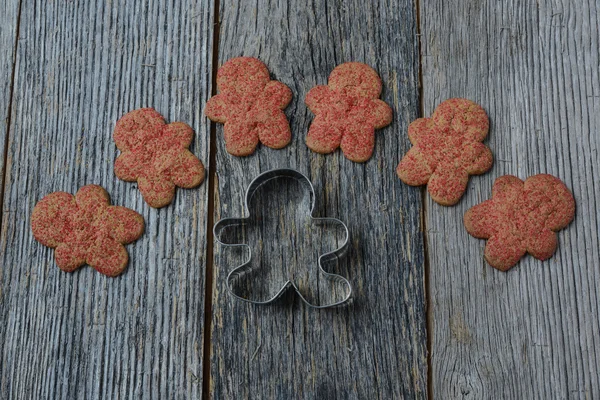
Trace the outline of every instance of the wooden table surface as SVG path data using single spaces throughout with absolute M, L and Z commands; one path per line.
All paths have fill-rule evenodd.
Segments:
M 0 165 L 3 169 L 0 250 L 0 398 L 29 399 L 137 398 L 372 399 L 428 398 L 445 399 L 600 399 L 600 209 L 596 200 L 600 195 L 600 0 L 377 0 L 315 1 L 289 0 L 164 0 L 128 1 L 4 0 L 0 5 L 0 112 L 5 123 L 0 130 Z M 346 220 L 353 235 L 348 259 L 336 267 L 354 283 L 355 301 L 348 307 L 322 311 L 310 309 L 290 295 L 274 306 L 260 307 L 236 301 L 224 289 L 231 255 L 213 242 L 212 226 L 219 218 L 241 215 L 244 189 L 259 172 L 278 167 L 292 167 L 308 175 L 315 185 L 319 214 Z M 466 209 L 488 198 L 494 178 L 509 173 L 523 178 L 542 172 L 559 176 L 573 192 L 577 203 L 576 220 L 559 234 L 559 251 L 544 263 L 527 256 L 508 274 L 497 271 L 483 261 L 484 242 L 468 236 L 461 222 Z M 131 262 L 122 277 L 110 279 L 87 267 L 69 275 L 56 268 L 51 250 L 34 241 L 29 225 L 32 209 L 43 196 L 54 191 L 74 192 L 86 183 L 104 185 L 115 204 L 131 207 L 145 216 L 146 234 L 127 248 Z M 450 97 L 466 97 L 483 105 L 491 119 L 488 144 L 496 157 L 493 169 L 485 175 L 471 178 L 465 195 L 456 207 L 440 207 L 420 188 L 409 187 L 396 178 L 395 167 L 408 148 L 407 125 L 418 116 L 430 116 L 437 104 Z M 135 184 L 116 180 L 112 166 L 118 153 L 111 137 L 115 122 L 125 112 L 148 105 L 155 108 L 170 121 L 185 121 L 197 131 L 191 150 L 207 165 L 207 180 L 196 190 L 178 190 L 173 205 L 156 211 L 144 203 Z M 221 125 L 211 124 L 203 115 L 204 104 L 214 91 L 215 70 L 228 59 L 242 55 L 258 57 L 267 64 L 274 78 L 290 86 L 295 96 L 286 111 L 292 128 L 292 144 L 280 151 L 261 146 L 250 158 L 234 158 L 225 151 Z M 380 72 L 384 85 L 382 98 L 394 108 L 393 124 L 377 133 L 374 156 L 365 164 L 350 163 L 340 152 L 325 156 L 312 153 L 303 142 L 313 117 L 302 100 L 311 87 L 325 83 L 332 68 L 345 61 L 364 61 Z

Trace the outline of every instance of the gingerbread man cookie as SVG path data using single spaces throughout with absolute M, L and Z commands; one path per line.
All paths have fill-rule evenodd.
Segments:
M 205 108 L 205 115 L 214 122 L 224 123 L 224 133 L 226 149 L 230 154 L 237 156 L 245 156 L 253 154 L 260 140 L 265 146 L 275 149 L 281 149 L 291 142 L 291 130 L 287 119 L 283 111 L 292 100 L 292 91 L 284 84 L 275 80 L 270 80 L 270 76 L 266 66 L 256 58 L 248 57 L 238 57 L 227 61 L 217 72 L 217 83 L 220 93 L 209 100 Z
M 464 217 L 464 224 L 468 232 L 474 237 L 487 239 L 484 255 L 489 264 L 500 270 L 505 271 L 511 268 L 527 253 L 541 260 L 550 259 L 557 247 L 557 237 L 556 232 L 564 228 L 575 218 L 575 202 L 572 194 L 562 181 L 552 175 L 540 174 L 527 178 L 524 182 L 514 176 L 508 175 L 497 178 L 492 188 L 492 198 L 468 210 Z
M 115 161 L 114 170 L 117 177 L 126 181 L 137 181 L 139 189 L 145 201 L 152 207 L 158 208 L 168 205 L 173 200 L 176 186 L 187 188 L 197 187 L 204 180 L 205 170 L 201 161 L 188 150 L 194 133 L 191 127 L 182 122 L 166 123 L 163 117 L 155 110 L 151 108 L 142 108 L 128 113 L 117 122 L 113 137 L 121 154 Z
M 379 99 L 382 88 L 382 82 L 376 71 L 367 65 L 359 62 L 348 62 L 338 66 L 331 72 L 327 85 L 316 86 L 308 92 L 305 102 L 311 111 L 316 115 L 310 127 L 306 140 L 307 146 L 317 153 L 330 153 L 340 147 L 347 158 L 356 162 L 365 162 L 372 156 L 375 142 L 375 129 L 380 129 L 390 124 L 392 120 L 392 111 L 388 104 Z
M 433 200 L 442 205 L 448 206 L 456 204 L 465 192 L 470 175 L 482 174 L 492 167 L 493 157 L 489 148 L 482 143 L 488 133 L 489 122 L 485 109 L 470 100 L 456 98 L 447 100 L 439 105 L 431 118 L 420 118 L 411 123 L 408 129 L 408 137 L 413 146 L 399 163 L 397 173 L 402 181 L 413 186 L 428 185 L 428 190 Z
M 123 244 L 131 243 L 140 237 L 144 230 L 144 221 L 141 215 L 130 209 L 118 206 L 111 206 L 108 194 L 102 187 L 95 185 L 88 185 L 79 189 L 75 196 L 65 192 L 55 192 L 46 196 L 35 205 L 31 218 L 31 227 L 35 239 L 44 245 L 55 249 L 55 259 L 59 268 L 67 272 L 72 272 L 86 263 L 101 273 L 111 277 L 117 276 L 123 272 L 128 262 L 128 254 Z

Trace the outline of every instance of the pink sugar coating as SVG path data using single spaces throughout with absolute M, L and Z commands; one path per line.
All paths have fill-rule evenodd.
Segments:
M 399 163 L 397 173 L 401 180 L 410 185 L 417 186 L 428 184 L 428 190 L 432 198 L 441 205 L 455 205 L 465 192 L 470 175 L 481 174 L 489 170 L 493 163 L 493 157 L 489 148 L 481 143 L 488 134 L 489 122 L 487 115 L 481 106 L 469 100 L 463 99 L 449 99 L 439 105 L 431 118 L 420 118 L 411 123 L 408 129 L 408 136 L 413 146 Z
M 380 129 L 390 124 L 392 120 L 392 110 L 386 103 L 378 99 L 382 88 L 381 80 L 377 72 L 366 64 L 355 62 L 348 62 L 338 66 L 331 72 L 327 85 L 316 86 L 308 92 L 305 102 L 312 112 L 316 115 L 310 127 L 306 140 L 307 146 L 316 152 L 324 154 L 334 152 L 339 146 L 347 158 L 356 162 L 365 162 L 372 156 L 375 142 L 375 129 Z
M 555 232 L 566 227 L 575 217 L 575 202 L 572 194 L 562 181 L 552 175 L 540 174 L 527 178 L 524 182 L 516 177 L 509 175 L 500 177 L 495 181 L 492 192 L 492 198 L 468 210 L 464 217 L 464 223 L 467 230 L 474 237 L 488 239 L 484 255 L 489 264 L 500 270 L 505 271 L 513 267 L 527 252 L 541 260 L 549 259 L 555 252 L 558 242 Z
M 279 149 L 285 147 L 291 140 L 291 132 L 288 121 L 283 111 L 291 101 L 292 93 L 289 87 L 278 81 L 270 80 L 269 73 L 266 67 L 260 60 L 250 57 L 238 57 L 227 61 L 218 71 L 217 78 L 217 83 L 220 93 L 209 100 L 205 108 L 205 115 L 213 121 L 225 124 L 224 133 L 226 148 L 230 154 L 238 156 L 247 156 L 254 152 L 259 142 L 270 148 Z
M 55 260 L 60 269 L 70 273 L 85 264 L 89 264 L 103 274 L 113 277 L 121 274 L 127 266 L 128 255 L 123 245 L 134 241 L 142 235 L 144 230 L 144 222 L 142 216 L 136 212 L 125 207 L 111 206 L 108 194 L 102 187 L 95 185 L 88 185 L 79 189 L 75 196 L 64 192 L 55 192 L 46 196 L 35 205 L 31 218 L 31 227 L 35 238 L 44 245 L 55 249 Z
M 125 115 L 117 122 L 113 136 L 117 146 L 122 152 L 115 162 L 115 174 L 121 179 L 128 181 L 136 181 L 144 199 L 150 206 L 157 208 L 168 205 L 173 199 L 176 186 L 187 188 L 197 187 L 204 180 L 205 172 L 202 162 L 188 150 L 193 138 L 193 131 L 191 127 L 181 122 L 166 124 L 164 118 L 155 110 L 151 108 L 143 108 L 132 111 Z

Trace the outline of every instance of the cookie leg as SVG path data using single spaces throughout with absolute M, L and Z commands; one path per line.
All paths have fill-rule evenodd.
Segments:
M 428 190 L 433 200 L 442 205 L 448 206 L 456 204 L 465 192 L 468 181 L 468 174 L 463 168 L 454 168 L 448 165 L 438 165 L 438 166 L 430 178 L 428 184 Z
M 261 113 L 258 117 L 257 129 L 260 142 L 266 146 L 275 149 L 281 149 L 291 142 L 291 132 L 288 121 L 284 113 L 279 109 L 273 109 Z
M 490 238 L 487 242 L 484 253 L 485 258 L 490 265 L 502 271 L 506 271 L 514 266 L 526 253 L 526 247 L 524 242 L 509 232 L 499 232 Z
M 86 261 L 87 247 L 75 243 L 69 244 L 63 243 L 55 248 L 55 261 L 60 269 L 66 272 L 72 272 L 84 265 Z
M 545 229 L 537 234 L 527 238 L 527 250 L 530 254 L 536 258 L 541 260 L 545 260 L 549 258 L 553 255 L 556 250 L 558 244 L 557 235 L 552 231 L 548 229 Z
M 105 238 L 99 238 L 89 250 L 87 257 L 87 263 L 101 273 L 108 276 L 112 277 L 120 275 L 126 267 L 128 262 L 128 255 L 124 246 L 113 239 L 104 237 Z
M 138 187 L 144 199 L 151 207 L 158 208 L 168 205 L 172 200 L 174 196 L 175 186 L 173 182 L 161 176 L 143 176 L 138 179 Z
M 339 126 L 324 118 L 317 116 L 313 121 L 311 125 L 306 139 L 306 143 L 309 148 L 317 153 L 326 154 L 333 152 L 339 147 L 342 139 L 342 132 Z
M 143 217 L 138 213 L 133 210 L 120 206 L 111 206 L 107 208 L 102 221 L 102 227 L 110 237 L 123 244 L 130 243 L 138 239 L 143 234 L 145 225 Z
M 246 156 L 251 154 L 254 152 L 259 141 L 258 131 L 254 123 L 247 121 L 242 121 L 241 118 L 226 122 L 224 126 L 224 134 L 226 145 L 226 150 L 231 154 L 237 156 Z
M 367 124 L 357 125 L 346 126 L 346 128 L 340 146 L 346 157 L 352 161 L 359 162 L 365 162 L 372 156 L 375 142 L 375 134 L 374 127 Z

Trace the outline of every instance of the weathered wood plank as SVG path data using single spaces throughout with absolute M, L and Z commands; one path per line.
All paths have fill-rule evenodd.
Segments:
M 2 122 L 0 130 L 0 208 L 2 205 L 2 194 L 3 190 L 2 183 L 4 174 L 5 150 L 9 126 L 8 128 L 10 108 L 11 90 L 15 56 L 19 6 L 20 0 L 6 0 L 0 6 L 0 117 Z
M 75 2 L 24 1 L 17 54 L 14 99 L 10 135 L 0 254 L 0 398 L 201 398 L 207 184 L 193 190 L 178 190 L 174 204 L 161 210 L 150 209 L 143 201 L 136 185 L 115 179 L 112 165 L 118 153 L 111 134 L 116 120 L 125 112 L 143 106 L 153 106 L 172 121 L 182 120 L 194 127 L 197 134 L 191 148 L 206 164 L 208 160 L 208 126 L 201 117 L 201 107 L 211 89 L 210 77 L 212 50 L 212 2 L 188 0 L 175 2 L 163 0 L 128 2 L 99 0 Z M 138 210 L 146 220 L 146 234 L 127 248 L 131 261 L 124 275 L 116 279 L 106 278 L 87 266 L 70 275 L 54 266 L 53 252 L 33 240 L 28 220 L 35 203 L 48 193 L 59 190 L 74 193 L 80 186 L 93 183 L 106 187 L 114 203 Z
M 421 0 L 424 104 L 428 116 L 438 103 L 449 97 L 466 97 L 479 102 L 488 110 L 492 126 L 488 143 L 496 157 L 494 168 L 484 176 L 472 178 L 466 194 L 457 207 L 445 208 L 427 201 L 427 219 L 433 336 L 432 360 L 433 394 L 434 398 L 513 399 L 545 398 L 584 399 L 600 398 L 600 328 L 599 211 L 596 199 L 600 196 L 598 148 L 600 144 L 599 15 L 600 2 L 591 0 L 569 1 L 478 1 L 453 2 Z M 509 273 L 498 272 L 485 264 L 482 255 L 485 242 L 469 237 L 462 224 L 462 216 L 468 208 L 489 197 L 494 178 L 509 173 L 524 178 L 543 171 L 558 176 L 572 189 L 578 205 L 575 222 L 559 234 L 559 250 L 551 260 L 541 263 L 528 255 Z
M 348 308 L 320 311 L 309 309 L 292 295 L 274 306 L 254 306 L 233 299 L 225 290 L 225 277 L 239 257 L 227 248 L 216 247 L 211 359 L 211 390 L 214 398 L 304 398 L 327 399 L 427 397 L 426 339 L 424 302 L 423 247 L 420 221 L 421 197 L 419 192 L 405 186 L 397 178 L 394 171 L 399 158 L 408 148 L 408 142 L 399 134 L 418 113 L 418 53 L 416 35 L 416 14 L 413 1 L 302 1 L 294 0 L 243 2 L 221 0 L 219 63 L 240 55 L 256 56 L 267 64 L 274 77 L 293 88 L 294 98 L 287 111 L 292 127 L 293 142 L 282 151 L 259 147 L 254 155 L 246 158 L 234 157 L 225 152 L 222 125 L 217 127 L 217 199 L 215 219 L 242 215 L 244 191 L 252 179 L 262 171 L 280 167 L 295 168 L 308 175 L 316 186 L 318 215 L 339 217 L 348 223 L 353 238 L 348 260 L 330 268 L 351 278 L 356 292 L 355 302 Z M 314 85 L 326 83 L 328 75 L 335 66 L 345 61 L 363 61 L 378 69 L 384 82 L 383 98 L 394 107 L 394 122 L 390 127 L 378 132 L 374 157 L 365 164 L 355 164 L 345 159 L 340 152 L 325 156 L 312 153 L 303 142 L 313 116 L 304 104 L 304 96 Z M 263 250 L 279 239 L 289 241 L 281 232 L 295 232 L 296 214 L 283 215 L 275 205 L 281 199 L 276 193 L 262 205 L 262 211 L 275 213 L 281 217 L 280 231 L 262 231 Z M 295 236 L 299 241 L 292 247 L 300 260 L 308 256 L 317 240 L 307 236 Z

